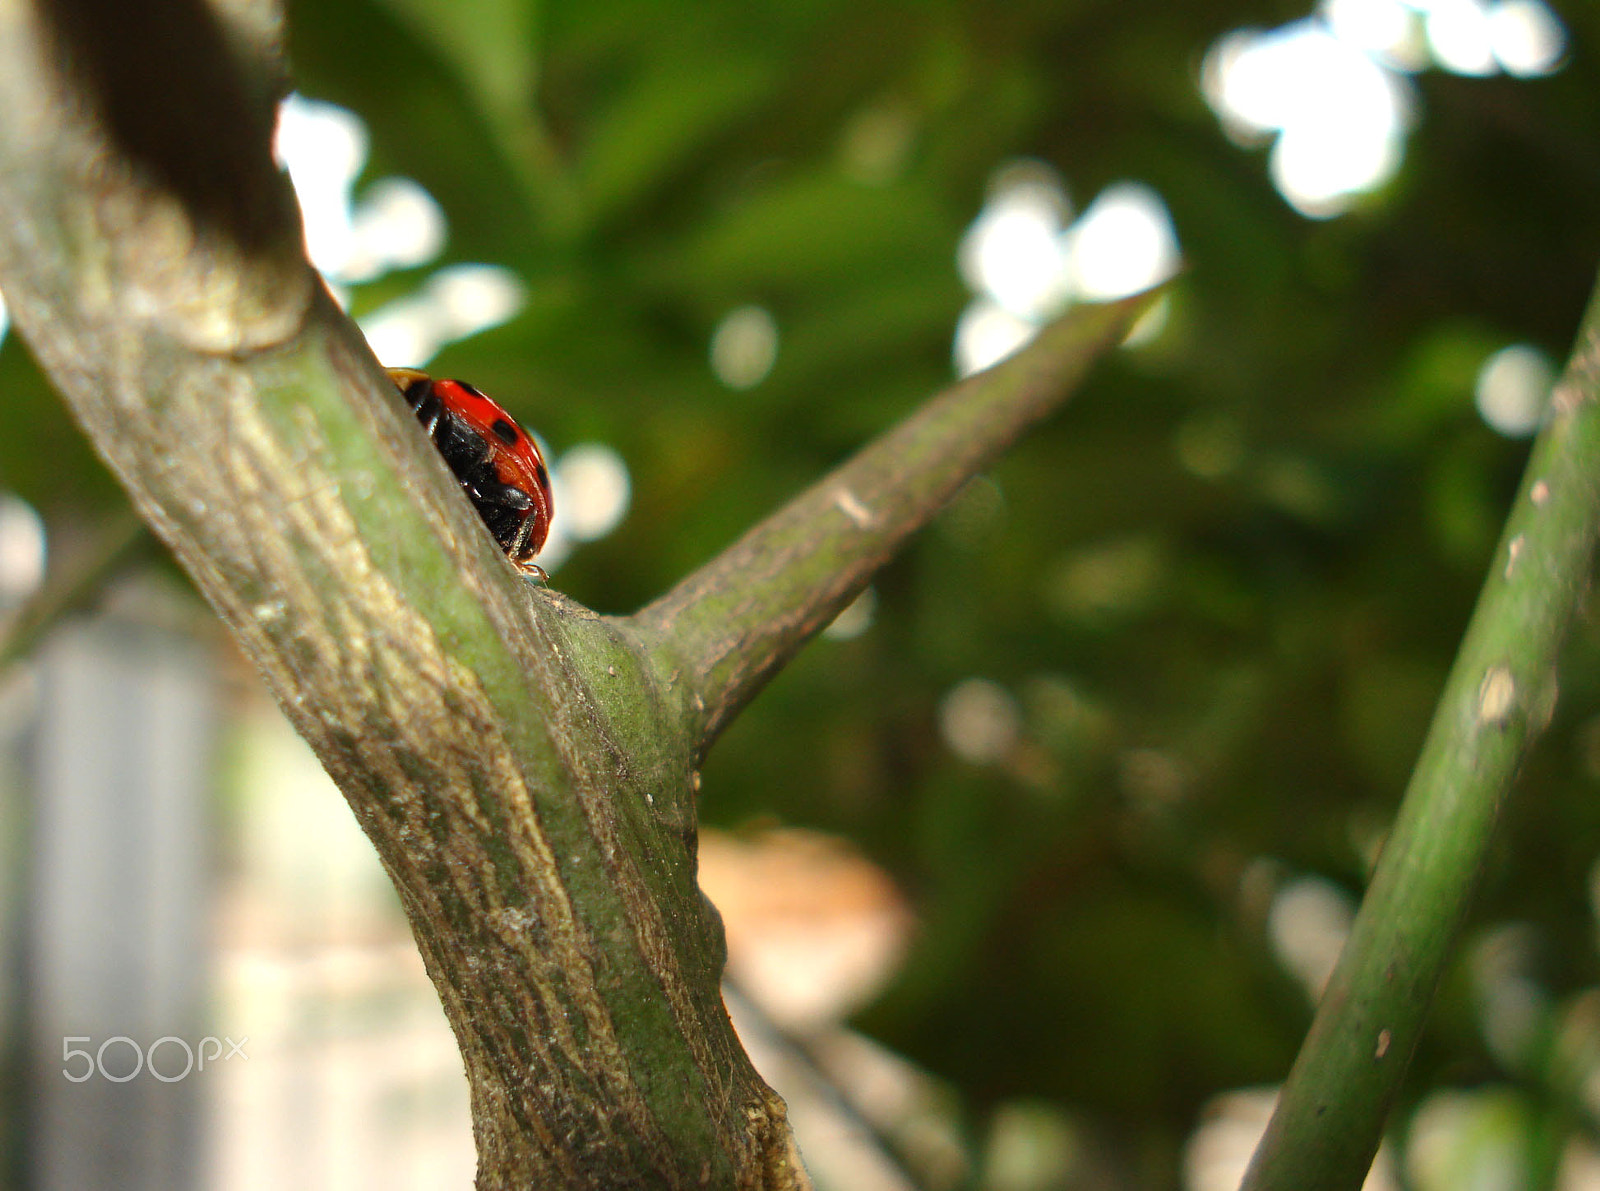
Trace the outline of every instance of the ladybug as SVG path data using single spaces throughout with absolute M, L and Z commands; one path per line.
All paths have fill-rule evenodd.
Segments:
M 393 368 L 387 370 L 508 559 L 523 573 L 542 578 L 545 572 L 532 561 L 546 540 L 553 510 L 549 473 L 538 445 L 503 408 L 472 385 L 457 379 L 435 379 L 416 369 Z

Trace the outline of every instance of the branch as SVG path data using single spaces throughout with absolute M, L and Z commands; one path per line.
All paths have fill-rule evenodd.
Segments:
M 1247 1191 L 1358 1189 L 1366 1174 L 1483 865 L 1496 819 L 1521 759 L 1554 710 L 1558 648 L 1585 590 L 1600 520 L 1600 290 L 1597 286 L 1563 378 L 1553 393 L 1550 417 L 1533 448 L 1526 474 L 1388 841 L 1349 938 L 1244 1183 Z
M 695 887 L 689 711 L 660 691 L 635 642 L 582 608 L 524 583 L 507 565 L 362 340 L 305 263 L 288 183 L 273 167 L 263 122 L 241 119 L 229 170 L 195 180 L 206 146 L 170 142 L 190 126 L 161 105 L 200 102 L 227 113 L 241 88 L 204 92 L 217 70 L 184 60 L 184 47 L 217 44 L 204 30 L 161 46 L 127 45 L 199 87 L 132 97 L 93 78 L 104 57 L 70 42 L 81 22 L 46 23 L 28 0 L 0 0 L 0 281 L 18 328 L 135 505 L 226 622 L 341 789 L 392 877 L 463 1054 L 471 1091 L 480 1188 L 655 1186 L 805 1188 L 781 1101 L 758 1079 L 731 1031 L 717 988 L 723 957 L 720 924 Z M 158 108 L 133 126 L 165 130 L 131 147 L 101 120 L 108 93 Z M 233 24 L 221 40 L 238 54 L 259 43 Z M 167 19 L 182 21 L 195 5 L 165 5 Z
M 1109 304 L 1077 307 L 1048 327 L 1026 349 L 997 366 L 951 387 L 744 535 L 739 541 L 637 614 L 632 622 L 678 666 L 700 712 L 699 749 L 703 752 L 732 718 L 812 635 L 824 628 L 913 533 L 935 516 L 964 483 L 986 467 L 1028 428 L 1064 404 L 1093 361 L 1118 342 L 1158 295 L 1153 291 Z
M 463 1054 L 471 1092 L 480 1188 L 727 1187 L 795 1191 L 808 1187 L 779 1098 L 754 1074 L 720 1000 L 723 930 L 695 882 L 695 770 L 708 737 L 965 479 L 1051 406 L 1136 313 L 1139 302 L 1075 313 L 1015 362 L 953 390 L 639 617 L 612 621 L 523 581 L 504 559 L 362 340 L 305 262 L 287 181 L 274 169 L 251 82 L 276 77 L 262 0 L 231 0 L 217 27 L 196 0 L 164 4 L 161 38 L 122 47 L 183 81 L 131 92 L 118 55 L 77 41 L 116 0 L 74 0 L 47 26 L 36 0 L 0 0 L 0 281 L 18 328 L 136 507 L 229 627 L 343 793 L 392 878 Z M 172 108 L 194 104 L 238 118 L 224 168 L 206 172 L 206 127 Z M 111 105 L 143 103 L 152 110 L 110 116 Z M 201 46 L 217 61 L 189 62 Z

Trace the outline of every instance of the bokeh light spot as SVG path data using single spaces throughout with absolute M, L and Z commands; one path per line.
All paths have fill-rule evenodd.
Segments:
M 1169 278 L 1178 266 L 1177 237 L 1164 202 L 1150 186 L 1133 182 L 1120 182 L 1105 188 L 1067 233 L 1070 290 L 1088 301 L 1112 300 L 1143 291 Z
M 1017 700 L 1004 688 L 991 680 L 970 678 L 959 683 L 946 694 L 939 706 L 938 719 L 941 736 L 951 751 L 964 760 L 976 764 L 990 764 L 1003 759 L 1015 744 L 1020 731 L 1021 715 Z
M 875 590 L 869 585 L 853 601 L 840 611 L 831 623 L 821 631 L 823 637 L 838 641 L 852 640 L 862 635 L 870 628 L 875 616 L 877 600 Z
M 1106 301 L 1136 293 L 1172 276 L 1179 262 L 1178 240 L 1164 202 L 1152 188 L 1139 182 L 1118 182 L 1106 188 L 1077 220 L 1069 224 L 1070 206 L 1064 185 L 1052 167 L 1038 161 L 1024 160 L 1000 166 L 990 183 L 990 198 L 964 236 L 957 251 L 958 270 L 975 295 L 958 321 L 952 350 L 957 373 L 963 377 L 990 367 L 1029 342 L 1044 323 L 1062 312 L 1073 300 Z M 1144 329 L 1153 334 L 1160 323 L 1151 323 Z
M 1403 156 L 1398 126 L 1381 116 L 1368 126 L 1340 120 L 1320 126 L 1309 122 L 1291 126 L 1280 135 L 1269 157 L 1269 172 L 1275 186 L 1297 211 L 1309 218 L 1329 218 L 1347 210 L 1356 196 L 1376 188 L 1392 175 Z
M 1038 325 L 1012 313 L 990 299 L 978 298 L 969 304 L 958 321 L 954 345 L 954 359 L 958 375 L 964 377 L 991 367 L 1028 343 L 1038 331 Z
M 958 250 L 958 266 L 969 287 L 1018 318 L 1035 322 L 1058 309 L 1067 297 L 1065 247 L 1060 238 L 1069 208 L 1066 194 L 1053 170 L 1039 162 L 1020 162 L 1002 168 L 992 185 L 993 195 L 964 237 Z
M 0 607 L 19 602 L 32 594 L 42 583 L 45 573 L 47 553 L 47 537 L 43 520 L 31 504 L 10 493 L 0 493 Z
M 982 1186 L 988 1191 L 1041 1191 L 1071 1185 L 1084 1163 L 1085 1147 L 1071 1119 L 1049 1102 L 1014 1101 L 1002 1104 L 994 1111 L 984 1152 Z
M 712 335 L 710 347 L 710 361 L 713 372 L 724 385 L 736 390 L 747 390 L 756 386 L 768 376 L 775 363 L 779 346 L 779 331 L 773 316 L 762 306 L 745 305 L 731 311 L 719 322 Z
M 556 458 L 546 446 L 544 455 L 551 464 L 551 481 L 555 510 L 548 537 L 536 560 L 546 571 L 554 572 L 569 558 L 578 543 L 598 540 L 613 531 L 626 515 L 631 503 L 631 476 L 622 455 L 604 443 L 581 443 Z
M 1536 1053 L 1552 1015 L 1552 998 L 1533 976 L 1541 939 L 1531 924 L 1513 922 L 1500 924 L 1486 931 L 1469 952 L 1468 959 L 1483 1036 L 1491 1053 L 1508 1070 L 1518 1070 L 1537 1060 Z
M 1091 625 L 1103 625 L 1117 618 L 1133 616 L 1145 611 L 1159 596 L 1168 566 L 1167 553 L 1158 539 L 1150 536 L 1134 535 L 1079 547 L 1066 554 L 1046 576 L 1044 595 L 1051 609 L 1066 620 Z
M 443 316 L 443 330 L 449 339 L 463 338 L 507 321 L 520 311 L 526 300 L 526 287 L 511 270 L 495 265 L 463 263 L 441 269 L 430 278 L 426 289 Z
M 1552 73 L 1561 66 L 1566 50 L 1566 32 L 1559 19 L 1542 0 L 1502 0 L 1490 13 L 1490 41 L 1495 58 L 1506 72 L 1517 77 L 1537 77 Z
M 1183 1157 L 1183 1191 L 1238 1191 L 1248 1166 L 1263 1135 L 1277 1101 L 1277 1088 L 1241 1088 L 1213 1097 L 1201 1111 L 1201 1123 L 1185 1144 Z M 1380 1147 L 1362 1185 L 1362 1191 L 1399 1191 L 1400 1184 L 1387 1142 Z
M 1420 69 L 1427 63 L 1426 44 L 1421 25 L 1421 14 L 1401 0 L 1325 0 L 1320 7 L 1321 16 L 1337 39 L 1364 52 L 1375 56 L 1398 69 L 1410 71 Z
M 631 480 L 626 464 L 615 449 L 603 443 L 583 443 L 573 447 L 560 457 L 554 473 L 559 495 L 556 506 L 563 534 L 577 541 L 594 541 L 612 532 L 626 514 L 631 500 Z
M 1302 983 L 1313 1000 L 1319 997 L 1329 978 L 1351 928 L 1354 916 L 1353 899 L 1338 885 L 1319 877 L 1305 877 L 1288 882 L 1277 891 L 1269 913 L 1268 930 L 1272 945 L 1280 961 Z
M 367 158 L 367 133 L 362 119 L 347 109 L 292 93 L 280 104 L 274 145 L 276 157 L 289 172 L 301 208 L 307 254 L 314 266 L 329 277 L 340 279 L 353 248 L 350 191 Z
M 1425 26 L 1428 43 L 1435 62 L 1442 68 L 1453 73 L 1470 76 L 1487 76 L 1496 72 L 1497 66 L 1493 52 L 1489 6 L 1481 0 L 1428 0 Z
M 1476 1191 L 1515 1191 L 1528 1185 L 1525 1175 L 1532 1158 L 1528 1148 L 1533 1126 L 1526 1108 L 1509 1088 L 1489 1086 L 1468 1091 L 1448 1089 L 1433 1092 L 1424 1099 L 1412 1116 L 1405 1156 L 1406 1185 L 1419 1191 L 1451 1191 L 1467 1186 Z
M 383 178 L 367 187 L 359 202 L 353 202 L 353 187 L 365 166 L 368 146 L 366 126 L 357 114 L 336 105 L 292 94 L 280 104 L 275 139 L 275 154 L 290 174 L 301 207 L 307 254 L 342 303 L 350 286 L 374 281 L 390 271 L 418 267 L 438 257 L 447 239 L 447 219 L 436 201 L 419 183 L 407 178 Z M 421 289 L 368 313 L 359 321 L 377 357 L 389 366 L 423 366 L 445 345 L 511 319 L 525 304 L 525 287 L 511 270 L 487 264 L 459 263 L 435 272 Z
M 1328 218 L 1347 210 L 1356 196 L 1380 187 L 1398 170 L 1414 101 L 1405 75 L 1431 63 L 1456 74 L 1486 77 L 1501 68 L 1518 76 L 1534 76 L 1558 70 L 1567 46 L 1565 28 L 1541 0 L 1323 0 L 1316 15 L 1268 31 L 1239 28 L 1214 41 L 1203 62 L 1200 87 L 1227 135 L 1247 146 L 1275 138 L 1268 169 L 1283 198 L 1308 218 Z
M 442 251 L 446 236 L 446 222 L 441 207 L 421 185 L 410 179 L 395 177 L 379 179 L 368 187 L 354 211 L 350 225 L 351 247 L 341 276 L 351 284 L 371 280 L 391 270 L 415 267 L 433 260 Z
M 1278 133 L 1269 164 L 1274 182 L 1285 199 L 1308 217 L 1327 217 L 1344 209 L 1352 196 L 1383 183 L 1398 166 L 1408 107 L 1403 81 L 1381 67 L 1368 53 L 1335 35 L 1322 20 L 1306 18 L 1269 32 L 1237 31 L 1218 42 L 1209 54 L 1202 81 L 1206 96 L 1228 128 L 1258 135 Z
M 1530 344 L 1516 344 L 1496 352 L 1485 361 L 1477 376 L 1475 386 L 1475 405 L 1480 415 L 1489 426 L 1507 437 L 1523 437 L 1534 433 L 1542 422 L 1555 378 L 1554 367 L 1546 355 Z
M 375 354 L 387 366 L 424 366 L 443 346 L 509 320 L 521 309 L 526 299 L 525 287 L 515 273 L 495 265 L 459 264 L 437 271 L 420 292 L 387 304 L 358 320 Z
M 910 106 L 904 102 L 889 100 L 863 109 L 850 118 L 843 131 L 840 150 L 845 171 L 855 180 L 868 185 L 886 185 L 902 174 L 909 158 L 916 131 L 916 122 Z

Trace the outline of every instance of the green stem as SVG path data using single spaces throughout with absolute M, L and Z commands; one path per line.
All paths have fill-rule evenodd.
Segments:
M 1311 1190 L 1359 1187 L 1371 1162 L 1483 864 L 1496 819 L 1520 761 L 1554 709 L 1558 649 L 1586 586 L 1600 516 L 1600 299 L 1599 289 L 1584 317 L 1572 358 L 1552 397 L 1551 416 L 1533 449 L 1523 482 L 1398 815 L 1351 934 L 1244 1183 L 1245 1191 Z

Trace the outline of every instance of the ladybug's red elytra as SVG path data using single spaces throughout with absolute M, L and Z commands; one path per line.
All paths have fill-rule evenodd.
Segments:
M 508 559 L 524 573 L 543 578 L 543 571 L 532 561 L 546 540 L 553 510 L 549 473 L 537 444 L 499 404 L 465 381 L 435 378 L 415 369 L 393 368 L 386 370 L 418 418 Z

